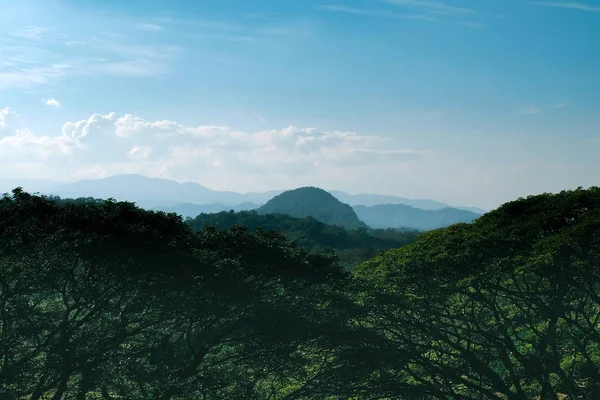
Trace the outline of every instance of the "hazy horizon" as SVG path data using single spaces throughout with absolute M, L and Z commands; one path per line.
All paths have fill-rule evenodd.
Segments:
M 93 178 L 89 179 L 60 181 L 54 180 L 0 179 L 0 191 L 9 191 L 20 186 L 25 190 L 34 192 L 38 191 L 44 194 L 51 194 L 65 197 L 63 193 L 59 192 L 54 193 L 53 189 L 63 189 L 69 185 L 83 181 L 92 181 L 123 177 L 127 176 L 136 177 L 147 179 L 165 180 L 175 182 L 179 184 L 197 184 L 212 191 L 219 192 L 229 192 L 243 195 L 247 195 L 273 193 L 273 196 L 288 191 L 294 190 L 301 187 L 275 188 L 264 191 L 250 191 L 246 192 L 232 191 L 219 191 L 196 182 L 145 176 L 141 174 L 127 174 L 123 175 L 114 175 L 101 178 Z M 404 199 L 414 202 L 426 202 L 423 204 L 428 204 L 437 203 L 444 204 L 446 203 L 433 199 L 427 199 L 409 198 L 386 193 L 357 193 L 344 191 L 333 188 L 329 188 L 323 187 L 322 189 L 336 196 L 337 193 L 352 196 L 368 196 L 395 197 L 398 199 Z M 223 203 L 224 204 L 240 204 L 248 202 L 252 203 L 263 204 L 273 197 L 270 196 L 262 201 L 255 199 L 247 199 L 243 201 L 234 202 L 221 200 L 214 201 L 210 199 L 207 201 L 191 201 L 185 198 L 180 199 L 179 204 L 187 204 L 206 205 Z M 486 212 L 490 210 L 475 205 L 463 204 L 445 204 L 449 207 L 461 209 L 469 209 L 472 211 Z M 376 205 L 385 204 L 374 200 L 366 202 L 358 202 L 357 205 L 378 204 Z M 78 193 L 77 196 L 89 197 L 94 195 L 89 193 Z M 143 201 L 159 204 L 160 201 L 156 203 L 152 198 L 144 198 Z M 432 209 L 429 208 L 413 204 L 412 207 L 426 209 Z M 121 199 L 129 200 L 126 196 Z M 404 203 L 389 203 L 392 204 L 406 204 Z
M 212 189 L 244 193 L 312 186 L 355 194 L 374 193 L 490 209 L 520 196 L 600 185 L 600 51 L 593 38 L 600 37 L 600 2 L 567 2 L 378 0 L 281 2 L 273 0 L 168 3 L 163 1 L 12 0 L 0 17 L 0 179 L 44 179 L 71 181 L 132 173 L 152 177 L 195 182 Z

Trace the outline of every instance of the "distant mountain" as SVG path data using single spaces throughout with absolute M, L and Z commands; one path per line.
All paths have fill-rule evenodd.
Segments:
M 365 206 L 369 206 L 393 204 L 401 204 L 410 206 L 424 210 L 440 210 L 446 208 L 452 208 L 470 211 L 479 214 L 483 214 L 487 212 L 482 209 L 474 207 L 457 207 L 429 199 L 411 199 L 389 195 L 367 194 L 358 194 L 354 195 L 339 191 L 334 190 L 329 192 L 339 200 L 352 206 L 356 206 L 360 205 Z
M 322 189 L 314 187 L 305 187 L 284 192 L 276 196 L 261 207 L 256 210 L 259 214 L 285 214 L 297 218 L 312 217 L 321 222 L 326 224 L 335 225 L 350 229 L 354 229 L 362 227 L 367 227 L 357 216 L 352 207 L 340 201 L 328 192 Z
M 373 228 L 387 228 L 406 227 L 421 230 L 430 230 L 449 226 L 461 222 L 471 222 L 478 218 L 480 215 L 471 211 L 461 210 L 454 208 L 445 208 L 438 210 L 425 210 L 401 204 L 386 204 L 388 205 L 362 206 L 354 206 L 353 208 L 357 216 L 368 225 Z
M 199 204 L 187 203 L 172 205 L 149 207 L 152 209 L 157 211 L 172 212 L 176 213 L 185 217 L 189 217 L 194 218 L 201 214 L 213 214 L 232 210 L 237 212 L 240 211 L 252 210 L 257 208 L 261 205 L 259 204 L 247 202 L 245 203 L 229 205 L 220 203 L 206 204 Z
M 53 195 L 68 198 L 90 197 L 101 198 L 114 198 L 118 200 L 134 202 L 143 208 L 152 208 L 173 207 L 185 204 L 208 205 L 220 204 L 226 206 L 222 210 L 237 209 L 248 209 L 249 203 L 253 203 L 254 208 L 263 204 L 284 190 L 273 190 L 265 192 L 252 192 L 243 194 L 229 191 L 216 191 L 194 182 L 186 182 L 182 183 L 166 179 L 151 178 L 136 174 L 126 174 L 97 179 L 89 179 L 66 183 L 47 180 L 32 180 L 0 179 L 0 192 L 8 192 L 19 186 L 30 192 L 39 192 L 45 195 Z M 216 206 L 215 212 L 221 211 L 220 207 Z M 234 205 L 243 207 L 230 207 Z
M 64 183 L 47 180 L 0 179 L 0 192 L 8 192 L 18 186 L 22 186 L 26 191 L 71 198 L 86 197 L 109 198 L 134 202 L 144 208 L 171 207 L 178 207 L 183 204 L 210 205 L 218 204 L 226 206 L 224 210 L 234 209 L 239 211 L 240 207 L 231 207 L 246 203 L 263 204 L 285 191 L 273 190 L 262 192 L 239 193 L 228 191 L 216 191 L 194 182 L 181 183 L 171 180 L 150 178 L 135 174 L 111 176 L 107 178 L 82 180 L 70 183 Z M 330 191 L 332 195 L 342 202 L 352 206 L 363 205 L 370 206 L 384 204 L 403 204 L 426 210 L 438 210 L 449 207 L 466 210 L 481 214 L 486 211 L 477 208 L 465 207 L 454 207 L 437 201 L 425 199 L 417 200 L 394 196 L 371 194 L 363 194 L 353 195 L 340 191 Z
M 125 200 L 138 203 L 146 207 L 150 207 L 188 203 L 208 204 L 213 203 L 229 203 L 233 204 L 242 203 L 246 201 L 243 195 L 238 193 L 225 191 L 215 191 L 193 182 L 181 183 L 166 179 L 149 178 L 141 175 L 133 174 L 119 175 L 101 179 L 81 180 L 73 183 L 63 184 L 47 189 L 54 195 L 72 198 L 82 197 L 113 198 L 117 200 Z

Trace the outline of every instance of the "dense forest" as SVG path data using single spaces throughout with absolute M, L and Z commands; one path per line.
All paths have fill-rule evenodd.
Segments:
M 286 214 L 259 214 L 256 210 L 235 212 L 232 210 L 228 212 L 203 213 L 193 218 L 185 218 L 185 223 L 196 231 L 201 231 L 207 226 L 213 226 L 219 229 L 228 229 L 237 225 L 245 227 L 252 231 L 258 228 L 269 231 L 276 231 L 285 235 L 286 239 L 315 254 L 335 255 L 341 265 L 345 268 L 350 269 L 383 251 L 404 246 L 413 243 L 420 232 L 410 228 L 386 229 L 370 229 L 362 227 L 355 229 L 347 229 L 337 225 L 329 225 L 321 222 L 312 217 L 296 218 Z M 71 198 L 61 198 L 57 196 L 46 197 L 58 204 L 102 203 L 106 200 L 91 197 Z
M 259 214 L 255 211 L 244 211 L 240 212 L 223 212 L 211 214 L 201 214 L 194 218 L 186 219 L 186 223 L 197 231 L 201 230 L 209 224 L 221 229 L 227 229 L 237 225 L 244 226 L 252 230 L 259 228 L 277 231 L 284 234 L 286 238 L 301 247 L 314 253 L 323 254 L 335 253 L 342 265 L 346 268 L 351 268 L 373 257 L 379 252 L 400 247 L 414 242 L 419 232 L 414 230 L 378 229 L 371 229 L 361 228 L 348 230 L 340 226 L 324 224 L 311 217 L 296 218 L 283 214 Z
M 464 223 L 418 235 L 414 243 L 385 252 L 349 271 L 334 257 L 308 251 L 278 232 L 235 225 L 225 229 L 185 222 L 178 215 L 143 210 L 130 203 L 111 201 L 57 201 L 16 190 L 0 199 L 0 399 L 102 399 L 273 399 L 474 399 L 600 399 L 600 187 L 527 197 L 508 203 L 468 224 Z

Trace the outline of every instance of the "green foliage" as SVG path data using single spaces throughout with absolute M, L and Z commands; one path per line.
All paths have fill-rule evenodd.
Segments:
M 600 281 L 598 275 L 600 263 L 600 188 L 531 197 L 508 203 L 469 225 L 463 224 L 421 235 L 415 244 L 389 252 L 355 269 L 357 297 L 366 311 L 362 322 L 376 329 L 384 340 L 381 350 L 382 359 L 378 367 L 386 369 L 386 375 L 371 383 L 373 390 L 388 393 L 393 387 L 393 398 L 451 398 L 556 399 L 566 395 L 570 399 L 600 399 Z M 414 397 L 414 390 L 421 391 L 421 396 Z
M 528 197 L 506 204 L 474 221 L 420 234 L 412 244 L 414 233 L 360 229 L 349 231 L 308 218 L 250 212 L 201 215 L 184 223 L 178 215 L 142 210 L 129 203 L 83 199 L 66 201 L 33 196 L 18 189 L 0 199 L 0 399 L 105 400 L 290 399 L 441 399 L 580 400 L 600 398 L 600 188 Z M 358 261 L 395 242 L 398 248 L 376 255 L 347 274 L 329 250 L 354 252 Z
M 227 230 L 206 229 L 194 234 L 177 215 L 142 210 L 129 203 L 113 202 L 65 202 L 61 205 L 51 200 L 16 190 L 0 200 L 0 392 L 2 398 L 53 399 L 86 399 L 96 395 L 105 399 L 172 399 L 291 398 L 309 385 L 318 398 L 327 398 L 315 381 L 330 361 L 330 354 L 341 347 L 329 333 L 343 330 L 343 324 L 337 322 L 339 311 L 329 308 L 337 304 L 334 288 L 346 279 L 346 275 L 330 257 L 309 254 L 286 241 L 280 234 L 257 230 L 251 233 L 240 227 Z
M 195 230 L 200 230 L 207 226 L 213 225 L 219 228 L 227 229 L 236 225 L 248 227 L 251 231 L 259 228 L 281 232 L 291 241 L 295 242 L 298 246 L 317 254 L 330 254 L 335 252 L 342 265 L 346 268 L 351 268 L 371 258 L 380 252 L 413 243 L 419 232 L 411 231 L 401 232 L 392 229 L 382 230 L 370 230 L 363 228 L 352 230 L 347 230 L 339 226 L 325 224 L 311 217 L 296 218 L 283 214 L 260 214 L 255 211 L 243 211 L 238 213 L 230 212 L 222 212 L 214 214 L 202 214 L 192 219 L 187 219 L 186 223 Z
M 350 229 L 367 228 L 367 225 L 358 218 L 352 207 L 347 204 L 341 202 L 332 195 L 326 191 L 315 187 L 306 187 L 287 191 L 276 196 L 264 205 L 255 210 L 260 214 L 286 214 L 296 218 L 312 217 L 321 222 L 326 224 L 335 225 Z

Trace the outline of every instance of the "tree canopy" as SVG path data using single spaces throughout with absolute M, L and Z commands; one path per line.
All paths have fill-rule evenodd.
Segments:
M 226 212 L 217 217 L 225 226 L 206 225 L 203 218 L 185 222 L 177 215 L 143 210 L 130 203 L 111 201 L 57 201 L 16 190 L 0 199 L 0 398 L 14 400 L 155 399 L 159 400 L 265 399 L 340 399 L 473 400 L 477 399 L 544 400 L 600 399 L 600 188 L 580 189 L 536 196 L 510 202 L 469 224 L 460 224 L 419 235 L 415 242 L 377 255 L 348 272 L 335 257 L 308 251 L 269 227 L 269 223 L 294 231 L 296 224 L 303 224 L 314 240 L 338 240 L 333 233 L 350 235 L 343 240 L 368 240 L 309 219 Z
M 200 230 L 207 226 L 213 225 L 221 229 L 227 229 L 237 225 L 246 227 L 251 230 L 259 228 L 266 230 L 273 230 L 285 234 L 286 238 L 301 247 L 315 254 L 336 254 L 342 266 L 349 269 L 373 257 L 379 252 L 400 247 L 414 242 L 419 233 L 418 231 L 400 231 L 393 229 L 369 229 L 363 228 L 348 230 L 340 226 L 330 225 L 318 221 L 313 217 L 296 218 L 283 214 L 260 214 L 255 211 L 243 211 L 241 212 L 223 212 L 212 214 L 201 214 L 194 218 L 187 219 L 186 223 L 195 230 Z
M 484 398 L 517 399 L 600 399 L 600 188 L 591 188 L 530 197 L 508 203 L 470 224 L 460 224 L 420 236 L 415 244 L 379 256 L 356 269 L 357 296 L 365 311 L 361 321 L 379 332 L 384 341 L 380 351 L 379 374 L 370 382 L 374 392 L 391 393 L 390 398 L 424 399 L 433 398 L 479 399 Z
M 93 397 L 109 399 L 291 398 L 309 384 L 318 392 L 314 381 L 336 345 L 326 337 L 327 328 L 336 318 L 328 307 L 336 301 L 325 288 L 334 288 L 347 276 L 332 258 L 308 253 L 288 242 L 279 233 L 256 230 L 251 233 L 240 227 L 227 230 L 205 229 L 195 234 L 177 215 L 142 210 L 127 202 L 66 202 L 62 204 L 16 190 L 0 202 L 0 398 L 5 399 L 85 399 Z

